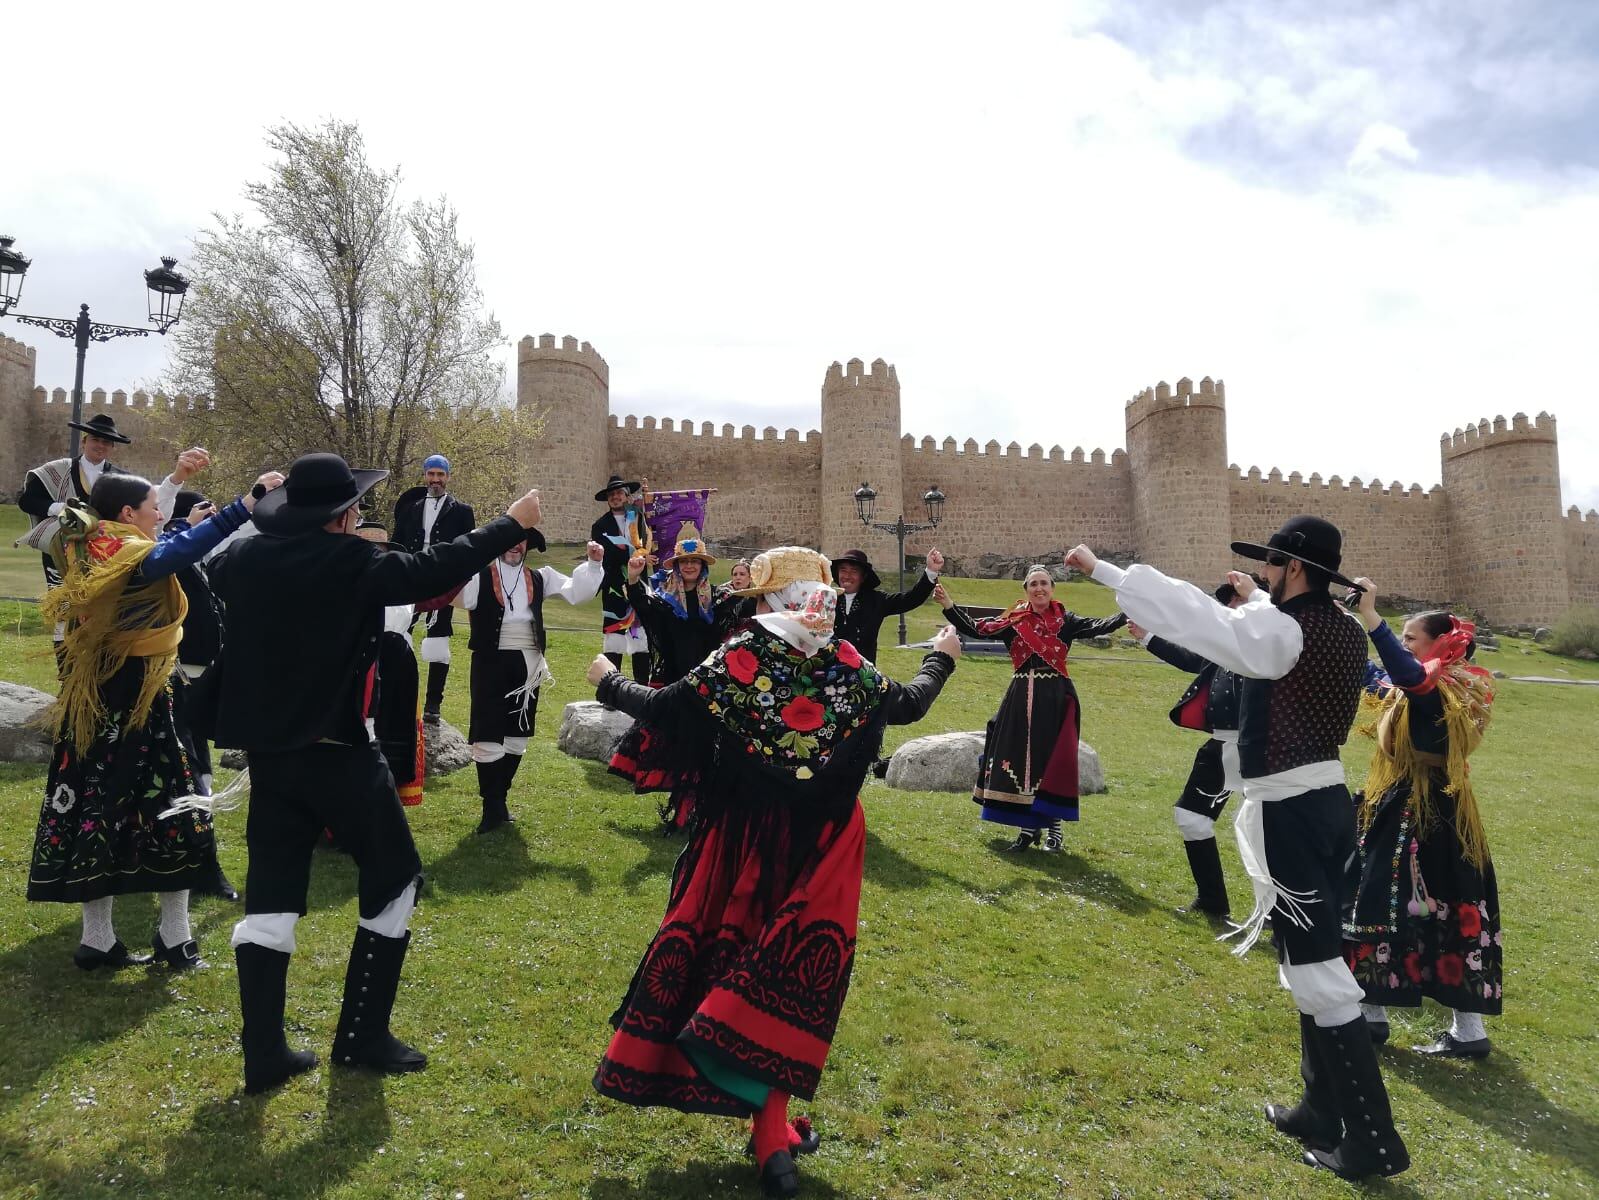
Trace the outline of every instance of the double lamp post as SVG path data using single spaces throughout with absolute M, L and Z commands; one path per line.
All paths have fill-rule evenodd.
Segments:
M 907 522 L 901 513 L 891 522 L 874 521 L 877 493 L 868 482 L 863 481 L 862 486 L 853 493 L 857 515 L 865 527 L 894 535 L 898 545 L 898 588 L 902 593 L 905 588 L 905 540 L 908 535 L 938 527 L 941 521 L 943 506 L 946 498 L 935 483 L 921 498 L 928 518 L 925 522 Z M 901 611 L 898 622 L 898 644 L 904 646 L 907 640 L 906 615 Z
M 46 329 L 61 337 L 74 339 L 76 347 L 76 366 L 72 399 L 72 421 L 74 425 L 82 422 L 86 352 L 91 341 L 105 342 L 118 337 L 144 337 L 153 332 L 165 335 L 179 319 L 190 280 L 175 270 L 176 258 L 162 257 L 160 266 L 143 272 L 149 295 L 149 328 L 92 322 L 87 303 L 82 304 L 76 318 L 39 316 L 19 313 L 12 314 L 21 323 Z M 12 249 L 14 238 L 0 235 L 0 317 L 9 314 L 19 301 L 24 278 L 32 260 Z M 71 430 L 69 455 L 75 458 L 79 452 L 80 432 L 75 426 Z

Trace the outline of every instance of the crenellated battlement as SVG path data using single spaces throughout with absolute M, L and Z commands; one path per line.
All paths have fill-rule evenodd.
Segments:
M 1497 416 L 1491 421 L 1482 418 L 1476 425 L 1469 425 L 1441 435 L 1440 444 L 1442 459 L 1449 460 L 1491 446 L 1522 442 L 1538 442 L 1553 443 L 1557 441 L 1556 419 L 1545 411 L 1530 420 L 1525 413 L 1517 413 L 1507 421 L 1503 415 Z
M 1125 427 L 1130 430 L 1156 412 L 1171 409 L 1199 407 L 1225 409 L 1225 386 L 1222 380 L 1213 380 L 1207 376 L 1196 385 L 1187 377 L 1180 378 L 1175 387 L 1162 381 L 1137 393 L 1125 403 Z
M 813 429 L 802 434 L 796 428 L 788 428 L 780 432 L 776 427 L 766 426 L 759 431 L 753 426 L 736 427 L 730 423 L 724 423 L 719 428 L 710 421 L 699 422 L 697 431 L 692 419 L 676 421 L 672 418 L 657 419 L 653 416 L 620 415 L 612 413 L 607 420 L 609 429 L 617 431 L 654 432 L 660 434 L 672 434 L 681 439 L 723 442 L 735 441 L 755 441 L 796 443 L 816 443 L 821 441 L 821 433 Z
M 36 365 L 37 352 L 34 347 L 0 334 L 0 358 L 30 370 Z
M 1427 500 L 1443 497 L 1442 485 L 1434 485 L 1429 491 L 1416 482 L 1406 486 L 1401 480 L 1394 480 L 1385 486 L 1377 477 L 1364 483 L 1357 475 L 1346 481 L 1340 475 L 1333 475 L 1325 481 L 1319 473 L 1313 473 L 1307 478 L 1297 471 L 1285 475 L 1275 466 L 1263 475 L 1258 466 L 1252 466 L 1245 472 L 1234 462 L 1227 467 L 1230 480 L 1235 483 L 1245 482 L 1266 487 L 1279 487 L 1288 492 L 1319 493 L 1337 492 L 1347 494 L 1386 495 L 1390 497 Z M 1308 495 L 1305 502 L 1314 503 Z
M 607 362 L 588 342 L 569 335 L 559 338 L 547 332 L 536 337 L 529 335 L 522 337 L 517 344 L 519 366 L 523 363 L 558 361 L 587 367 L 608 389 L 609 369 Z
M 84 394 L 83 408 L 186 411 L 210 407 L 210 398 L 183 394 L 170 396 L 163 392 L 150 393 L 140 390 L 129 393 L 119 389 L 108 393 L 102 388 L 96 388 Z M 50 390 L 38 385 L 32 391 L 32 401 L 36 409 L 47 414 L 58 414 L 64 419 L 71 408 L 71 393 L 61 387 Z
M 834 360 L 827 370 L 824 380 L 824 391 L 848 387 L 859 387 L 898 388 L 899 383 L 895 367 L 881 358 L 874 360 L 868 369 L 860 358 L 851 358 L 846 365 Z
M 1567 508 L 1566 517 L 1570 521 L 1586 524 L 1599 525 L 1599 511 L 1590 508 L 1585 514 L 1575 504 Z
M 935 461 L 942 458 L 1017 460 L 1070 464 L 1124 467 L 1127 459 L 1126 451 L 1118 448 L 1108 454 L 1102 449 L 1096 448 L 1086 456 L 1082 447 L 1076 447 L 1068 454 L 1058 445 L 1051 447 L 1047 454 L 1037 442 L 1024 449 L 1014 441 L 1003 447 L 995 439 L 981 446 L 975 439 L 969 438 L 960 444 L 952 437 L 945 437 L 940 444 L 928 435 L 918 439 L 908 432 L 901 437 L 901 448 L 916 457 Z

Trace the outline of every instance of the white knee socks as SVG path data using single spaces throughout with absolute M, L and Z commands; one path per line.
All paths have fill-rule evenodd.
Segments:
M 1482 1014 L 1471 1013 L 1454 1010 L 1452 1026 L 1449 1032 L 1458 1041 L 1474 1041 L 1486 1039 L 1487 1035 Z
M 117 941 L 112 922 L 113 897 L 108 896 L 81 904 L 83 929 L 81 938 L 82 944 L 98 951 L 106 952 L 112 949 Z
M 188 910 L 189 890 L 165 892 L 159 894 L 160 904 L 159 935 L 163 945 L 169 948 L 180 946 L 192 939 Z

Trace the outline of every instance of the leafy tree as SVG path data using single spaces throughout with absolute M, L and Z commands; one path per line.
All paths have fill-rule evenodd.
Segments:
M 270 128 L 266 141 L 276 156 L 264 181 L 247 185 L 250 215 L 216 215 L 188 262 L 196 279 L 173 339 L 173 359 L 166 390 L 211 397 L 208 406 L 171 415 L 173 439 L 207 446 L 217 459 L 205 485 L 219 491 L 312 450 L 334 450 L 356 466 L 388 469 L 392 475 L 374 499 L 386 511 L 401 490 L 420 481 L 420 462 L 429 452 L 444 451 L 455 465 L 454 489 L 491 509 L 518 492 L 515 447 L 536 432 L 535 423 L 502 397 L 504 373 L 493 352 L 503 341 L 499 324 L 483 307 L 472 245 L 460 235 L 456 213 L 445 200 L 400 202 L 400 172 L 372 165 L 356 124 L 330 120 L 321 126 L 281 125 Z

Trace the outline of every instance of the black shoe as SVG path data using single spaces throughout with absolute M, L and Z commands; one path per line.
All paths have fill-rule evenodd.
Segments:
M 149 956 L 133 955 L 121 941 L 117 940 L 110 950 L 103 951 L 81 944 L 74 953 L 73 960 L 75 965 L 84 970 L 92 970 L 103 968 L 115 970 L 131 966 L 147 965 L 152 961 Z
M 770 1155 L 760 1169 L 760 1182 L 763 1196 L 787 1198 L 799 1195 L 799 1175 L 792 1156 L 787 1150 L 779 1150 Z
M 491 805 L 488 801 L 484 803 L 482 816 L 479 824 L 476 828 L 476 833 L 480 835 L 488 833 L 514 821 L 503 801 Z
M 1063 849 L 1063 831 L 1059 825 L 1054 825 L 1047 829 L 1044 834 L 1042 848 L 1045 852 L 1058 853 Z
M 1389 1039 L 1391 1031 L 1390 1023 L 1386 1021 L 1378 1022 L 1367 1021 L 1367 1027 L 1373 1045 L 1384 1045 Z
M 1343 1025 L 1329 1028 L 1314 1027 L 1322 1062 L 1330 1072 L 1338 1109 L 1344 1123 L 1344 1137 L 1333 1150 L 1311 1148 L 1304 1156 L 1305 1164 L 1330 1171 L 1347 1180 L 1357 1180 L 1372 1176 L 1389 1177 L 1403 1172 L 1410 1164 L 1408 1150 L 1394 1126 L 1392 1112 L 1375 1050 L 1363 1015 Z
M 1036 830 L 1030 830 L 1019 833 L 1013 842 L 1001 847 L 1002 852 L 1013 853 L 1023 852 L 1039 842 L 1041 834 Z
M 410 935 L 409 931 L 401 938 L 388 938 L 358 926 L 347 969 L 342 1008 L 331 1058 L 335 1066 L 372 1069 L 386 1074 L 419 1071 L 427 1065 L 426 1056 L 390 1034 L 389 1023 Z
M 158 929 L 154 935 L 152 944 L 154 961 L 165 965 L 174 970 L 181 971 L 209 967 L 198 952 L 196 940 L 192 938 L 178 945 L 166 946 Z
M 315 1066 L 318 1060 L 314 1053 L 289 1049 L 283 1033 L 283 1015 L 289 954 L 251 943 L 244 943 L 235 948 L 243 1021 L 241 1040 L 244 1058 L 245 1093 L 255 1094 L 268 1090 Z
M 1337 1114 L 1337 1102 L 1312 1018 L 1301 1013 L 1300 1018 L 1301 1046 L 1301 1072 L 1304 1088 L 1301 1100 L 1293 1107 L 1268 1103 L 1264 1110 L 1267 1118 L 1278 1132 L 1302 1142 L 1306 1147 L 1331 1150 L 1342 1140 L 1343 1126 Z
M 1437 1042 L 1413 1048 L 1415 1053 L 1433 1057 L 1481 1060 L 1488 1057 L 1491 1049 L 1491 1043 L 1487 1037 L 1468 1041 L 1455 1038 L 1451 1033 L 1445 1032 Z
M 889 759 L 885 758 L 879 758 L 872 763 L 870 769 L 872 775 L 877 778 L 884 779 L 889 768 Z
M 202 894 L 215 896 L 229 902 L 237 902 L 240 897 L 237 890 L 228 879 L 219 866 L 217 870 L 215 882 L 205 888 L 195 889 Z
M 422 720 L 425 725 L 438 727 L 441 723 L 441 716 L 440 711 L 436 708 L 431 709 L 425 709 L 422 716 Z

